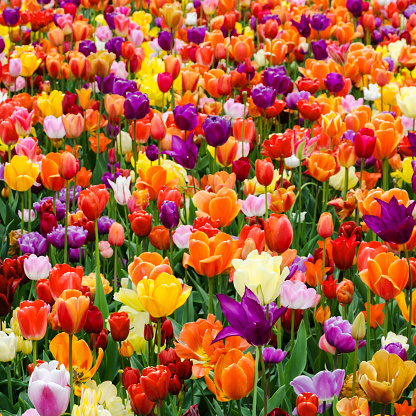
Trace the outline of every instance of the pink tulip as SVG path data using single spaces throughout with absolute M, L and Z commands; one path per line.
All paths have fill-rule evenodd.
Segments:
M 265 214 L 265 195 L 263 194 L 259 196 L 250 195 L 244 200 L 242 205 L 241 210 L 247 217 L 254 217 L 252 216 L 260 217 Z M 268 206 L 270 206 L 271 200 L 271 196 L 268 192 Z
M 71 15 L 69 14 L 65 14 L 63 15 L 59 15 L 61 16 L 56 19 L 58 26 L 62 29 L 63 29 L 65 35 L 68 35 L 72 33 L 72 29 L 73 19 Z
M 68 406 L 70 397 L 69 374 L 62 363 L 58 368 L 58 361 L 53 360 L 48 363 L 44 363 L 34 369 L 29 381 L 28 394 L 31 401 L 40 416 L 58 416 L 65 412 Z
M 111 246 L 108 241 L 100 241 L 99 243 L 99 247 L 100 253 L 104 259 L 105 258 L 108 259 L 112 257 L 113 255 L 113 250 Z
M 126 69 L 126 64 L 122 61 L 118 62 L 114 61 L 112 64 L 111 68 L 111 72 L 113 72 L 117 78 L 127 79 L 128 75 L 128 71 Z
M 244 105 L 235 101 L 234 99 L 228 99 L 224 105 L 224 111 L 227 117 L 228 116 L 233 121 L 239 118 L 243 118 L 244 114 Z M 246 115 L 248 112 L 247 107 L 246 109 Z
M 112 38 L 113 36 L 111 29 L 107 26 L 101 26 L 96 29 L 95 36 L 102 42 L 106 42 Z
M 175 231 L 173 235 L 173 241 L 176 246 L 180 249 L 188 249 L 189 247 L 189 240 L 190 236 L 192 233 L 192 228 L 194 228 L 190 225 L 180 225 Z
M 115 31 L 117 35 L 117 36 L 121 36 L 124 37 L 128 35 L 128 32 L 130 20 L 125 16 L 121 14 L 115 16 L 114 21 L 115 27 Z
M 130 15 L 131 9 L 129 7 L 119 6 L 121 7 L 117 7 L 115 10 L 116 13 L 119 13 L 127 17 Z
M 355 99 L 352 95 L 348 94 L 345 98 L 341 98 L 341 104 L 343 108 L 346 112 L 351 112 L 351 110 L 355 109 L 361 105 L 363 105 L 363 98 Z
M 16 78 L 21 74 L 22 70 L 22 64 L 20 60 L 21 59 L 15 58 L 9 60 L 9 71 L 10 75 L 14 78 Z
M 27 109 L 22 107 L 17 107 L 11 117 L 15 124 L 16 131 L 19 136 L 27 136 L 30 132 L 32 125 L 32 118 L 34 110 L 29 113 Z
M 16 82 L 14 86 L 14 84 L 9 87 L 9 90 L 13 92 L 16 92 L 21 90 L 25 87 L 26 83 L 25 79 L 23 77 L 19 76 L 16 78 Z
M 36 153 L 38 141 L 35 139 L 31 137 L 26 137 L 28 138 L 19 139 L 18 143 L 17 143 L 15 148 L 18 155 L 21 156 L 23 155 L 29 157 L 27 158 L 34 162 L 36 159 Z M 16 121 L 15 124 L 16 126 Z
M 281 293 L 280 295 L 281 305 L 293 309 L 308 309 L 316 305 L 316 304 L 320 299 L 320 295 L 317 295 L 316 290 L 312 288 L 308 288 L 302 281 L 293 282 L 289 280 L 284 282 L 281 287 Z
M 43 126 L 46 134 L 50 139 L 60 139 L 64 137 L 66 133 L 65 130 L 62 120 L 62 117 L 47 116 L 44 120 Z
M 215 12 L 218 6 L 219 2 L 219 0 L 203 0 L 202 3 L 203 12 L 207 15 L 213 15 Z
M 130 34 L 130 37 L 131 41 L 136 48 L 141 46 L 144 38 L 143 32 L 139 29 L 133 29 Z

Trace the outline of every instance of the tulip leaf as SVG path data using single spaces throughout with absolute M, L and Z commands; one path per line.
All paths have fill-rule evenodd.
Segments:
M 285 386 L 281 386 L 273 395 L 268 402 L 268 411 L 270 411 L 278 407 L 280 407 L 282 401 L 285 393 Z M 264 409 L 260 412 L 260 416 L 264 416 Z
M 333 404 L 332 406 L 333 412 L 333 416 L 340 416 L 339 412 L 337 411 L 336 407 L 338 400 L 337 396 L 335 394 L 334 396 Z
M 0 392 L 0 409 L 3 413 L 4 415 L 4 411 L 9 412 L 13 415 L 17 414 L 16 413 L 16 411 L 13 405 L 9 400 L 7 396 Z
M 291 388 L 289 384 L 294 378 L 298 376 L 304 371 L 306 364 L 307 358 L 307 354 L 304 352 L 307 351 L 307 343 L 305 326 L 303 320 L 297 333 L 297 336 L 293 351 L 290 352 L 290 358 L 285 367 L 285 382 L 288 390 Z
M 103 362 L 100 368 L 100 379 L 103 381 L 107 380 L 112 381 L 114 380 L 121 366 L 120 357 L 118 352 L 117 343 L 110 337 L 108 337 L 108 344 L 104 356 Z

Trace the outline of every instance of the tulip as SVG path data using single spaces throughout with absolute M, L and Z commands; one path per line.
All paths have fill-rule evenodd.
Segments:
M 175 124 L 179 129 L 187 131 L 191 131 L 195 129 L 198 125 L 198 114 L 196 109 L 193 104 L 187 104 L 183 106 L 176 106 L 173 111 Z
M 131 407 L 135 414 L 145 415 L 149 415 L 152 411 L 155 405 L 155 403 L 149 400 L 144 392 L 141 383 L 137 384 L 132 384 L 128 387 L 128 391 L 130 399 Z
M 91 186 L 80 193 L 78 201 L 78 207 L 90 221 L 94 221 L 98 219 L 105 208 L 108 202 L 109 198 L 109 193 L 106 189 L 105 184 Z
M 84 126 L 85 124 L 83 115 L 79 114 L 75 114 L 77 115 L 72 114 L 68 114 L 62 117 L 62 123 L 64 127 L 65 131 L 66 137 L 71 139 L 75 139 L 79 138 L 84 130 Z
M 30 112 L 30 114 L 26 108 L 19 108 L 14 111 L 11 117 L 14 123 L 16 131 L 19 136 L 26 136 L 29 134 L 32 127 L 32 118 L 34 111 Z
M 165 94 L 169 91 L 172 86 L 173 81 L 173 77 L 171 73 L 166 72 L 164 73 L 159 73 L 157 79 L 158 86 L 161 92 Z M 164 33 L 168 33 L 166 32 L 161 32 Z
M 136 368 L 126 367 L 123 372 L 122 380 L 124 388 L 128 390 L 130 386 L 138 383 L 140 379 L 140 374 L 139 369 Z
M 0 331 L 0 362 L 9 362 L 13 360 L 16 354 L 16 338 L 14 333 L 12 332 L 9 334 L 4 333 L 6 332 Z
M 109 230 L 108 242 L 112 245 L 114 246 L 118 246 L 119 247 L 123 245 L 125 238 L 124 233 L 124 229 L 121 224 L 120 224 L 116 222 L 111 225 L 111 226 Z
M 258 183 L 266 187 L 270 185 L 272 183 L 274 175 L 274 170 L 273 165 L 270 158 L 267 158 L 263 160 L 257 159 L 255 163 L 255 173 Z
M 7 146 L 10 146 L 16 144 L 19 138 L 18 133 L 17 134 L 15 123 L 11 117 L 9 117 L 4 120 L 0 122 L 0 138 L 3 143 Z
M 112 188 L 114 193 L 114 197 L 117 203 L 121 205 L 127 205 L 128 200 L 131 196 L 130 187 L 131 179 L 131 175 L 127 178 L 123 176 L 119 176 L 116 180 L 115 184 L 112 180 L 108 180 L 108 182 Z
M 267 247 L 272 251 L 279 254 L 284 253 L 290 246 L 292 242 L 293 238 L 293 230 L 291 224 L 286 215 L 272 214 L 269 218 L 265 220 L 264 225 L 265 235 Z
M 136 91 L 138 92 L 132 93 L 128 93 L 124 102 L 124 111 L 125 117 L 129 120 L 138 120 L 142 119 L 149 113 L 150 109 L 149 99 L 147 95 Z
M 109 53 L 106 51 L 97 51 L 97 53 L 91 53 L 87 58 L 90 64 L 91 68 L 91 73 L 100 78 L 104 78 L 108 76 L 111 66 L 117 56 L 113 53 Z
M 171 314 L 178 308 L 184 304 L 189 296 L 191 291 L 191 287 L 181 284 L 174 276 L 164 272 L 157 276 L 155 280 L 150 279 L 146 277 L 139 282 L 137 286 L 137 292 L 139 297 L 139 301 L 150 315 L 156 318 L 160 318 Z
M 49 281 L 48 279 L 41 279 L 37 281 L 36 286 L 36 294 L 38 298 L 42 300 L 46 303 L 50 305 L 53 305 L 54 301 L 50 290 Z
M 149 235 L 148 235 L 150 243 L 157 249 L 160 250 L 168 250 L 170 247 L 170 245 L 169 230 L 162 225 L 154 227 L 153 228 Z
M 128 338 L 130 327 L 130 320 L 126 312 L 113 312 L 108 319 L 108 323 L 110 327 L 110 332 L 112 337 L 114 341 L 118 342 L 123 341 Z
M 280 298 L 281 305 L 292 309 L 308 309 L 316 305 L 320 298 L 317 294 L 315 289 L 311 288 L 307 288 L 305 284 L 301 282 L 293 282 L 289 280 L 282 283 Z
M 403 114 L 407 117 L 416 118 L 416 108 L 415 103 L 416 91 L 416 87 L 402 87 L 396 97 L 398 107 L 399 107 Z
M 169 381 L 171 374 L 170 370 L 166 367 L 162 365 L 158 365 L 157 367 L 150 367 L 144 368 L 141 374 L 140 379 L 140 384 L 146 396 L 149 400 L 153 402 L 157 402 L 165 399 L 167 395 L 168 391 L 168 387 Z
M 339 237 L 332 242 L 333 250 L 333 259 L 336 267 L 340 270 L 347 270 L 352 267 L 355 259 L 356 253 L 356 247 L 360 244 L 356 241 L 356 236 L 354 235 L 349 239 L 343 237 Z
M 47 327 L 47 318 L 51 307 L 43 301 L 38 299 L 32 302 L 30 301 L 25 301 L 21 303 L 19 308 L 17 311 L 17 315 L 21 332 L 23 336 L 26 340 L 36 341 L 42 339 L 45 335 Z
M 317 231 L 320 237 L 324 239 L 331 237 L 333 233 L 334 229 L 332 216 L 330 213 L 326 212 L 321 214 L 317 227 Z
M 67 152 L 63 152 L 60 157 L 59 161 L 59 165 L 58 172 L 61 177 L 68 181 L 75 177 L 79 169 L 79 162 L 72 153 Z
M 319 403 L 318 398 L 315 394 L 306 392 L 298 395 L 296 401 L 296 409 L 299 416 L 315 416 L 318 410 Z
M 132 231 L 138 236 L 143 238 L 149 235 L 152 229 L 152 214 L 150 214 L 145 211 L 136 211 L 128 216 L 131 225 Z
M 56 310 L 58 319 L 63 331 L 71 335 L 78 333 L 84 326 L 87 318 L 90 300 L 86 297 L 78 290 L 66 289 L 56 301 Z
M 231 127 L 230 121 L 222 117 L 218 116 L 213 116 L 209 115 L 204 121 L 202 125 L 206 140 L 209 145 L 215 147 L 224 145 L 227 141 L 230 135 L 230 131 Z
M 31 77 L 33 74 L 37 69 L 41 63 L 43 59 L 38 59 L 37 55 L 35 53 L 29 52 L 24 52 L 18 57 L 21 61 L 22 65 L 22 69 L 21 76 L 26 77 Z
M 177 227 L 179 223 L 179 213 L 177 204 L 173 201 L 165 200 L 162 204 L 160 208 L 160 218 L 161 222 L 166 228 L 170 230 Z
M 22 64 L 20 60 L 21 59 L 15 58 L 9 60 L 9 71 L 10 75 L 14 78 L 16 78 L 21 75 L 22 69 Z
M 83 329 L 89 334 L 99 334 L 103 329 L 103 318 L 101 313 L 97 307 L 95 306 L 90 305 L 87 315 L 87 318 Z
M 80 290 L 83 274 L 83 270 L 81 266 L 77 266 L 75 269 L 65 264 L 61 265 L 57 264 L 51 269 L 49 276 L 50 289 L 52 296 L 55 300 L 60 297 L 60 296 L 64 290 L 69 289 Z
M 35 280 L 46 279 L 49 275 L 51 269 L 51 265 L 47 256 L 36 256 L 35 254 L 31 254 L 28 258 L 25 259 L 24 264 L 24 270 L 27 277 L 31 280 Z
M 63 138 L 66 134 L 66 131 L 61 116 L 57 118 L 52 115 L 48 115 L 50 116 L 45 117 L 43 124 L 46 135 L 51 139 L 59 139 Z
M 30 189 L 34 183 L 38 176 L 39 172 L 39 168 L 37 164 L 33 163 L 29 160 L 27 156 L 19 156 L 15 155 L 11 160 L 10 163 L 6 163 L 4 170 L 4 178 L 8 186 L 12 189 L 17 191 L 24 192 Z

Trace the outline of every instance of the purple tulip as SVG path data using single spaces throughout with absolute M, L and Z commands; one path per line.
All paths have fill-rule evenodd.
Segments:
M 408 140 L 410 144 L 410 146 L 408 146 L 408 149 L 411 150 L 413 158 L 414 157 L 416 157 L 416 133 L 410 132 L 408 132 Z
M 106 125 L 106 133 L 109 138 L 116 138 L 119 134 L 119 128 L 117 125 L 110 123 Z
M 80 248 L 84 243 L 89 232 L 81 227 L 73 226 L 68 226 L 67 232 L 68 248 Z M 58 227 L 48 234 L 47 237 L 48 242 L 58 249 L 63 249 L 65 240 L 65 229 L 62 225 L 58 225 Z
M 251 81 L 254 77 L 256 73 L 256 72 L 254 68 L 251 64 L 250 62 L 244 62 L 238 64 L 237 71 L 239 73 L 245 73 L 248 80 Z
M 66 202 L 66 188 L 63 188 L 59 193 L 59 200 L 63 203 L 65 204 Z M 77 201 L 79 196 L 82 189 L 80 186 L 76 186 L 75 193 L 75 202 Z M 69 194 L 70 198 L 70 204 L 72 204 L 73 203 L 74 191 L 73 187 L 71 185 Z
M 322 39 L 318 41 L 312 41 L 311 43 L 312 47 L 312 51 L 316 60 L 324 60 L 328 58 L 328 55 L 326 41 Z
M 179 223 L 179 212 L 178 207 L 174 201 L 165 200 L 162 204 L 160 210 L 160 220 L 164 227 L 170 230 L 177 227 Z
M 215 338 L 212 343 L 219 341 L 231 336 L 240 336 L 254 346 L 262 346 L 267 344 L 270 340 L 273 327 L 277 321 L 285 312 L 287 308 L 278 308 L 275 303 L 270 303 L 269 305 L 262 307 L 258 299 L 252 291 L 246 287 L 245 292 L 240 303 L 227 296 L 222 294 L 216 294 L 220 303 L 222 311 L 230 326 L 222 329 Z
M 98 234 L 100 235 L 104 235 L 109 233 L 109 230 L 112 224 L 116 222 L 114 219 L 108 217 L 108 216 L 105 216 L 98 218 L 97 222 L 98 228 Z
M 265 69 L 262 76 L 265 86 L 274 88 L 277 94 L 285 94 L 289 88 L 292 82 L 290 77 L 287 76 L 284 68 L 279 66 L 277 67 L 273 67 Z
M 403 361 L 407 361 L 407 352 L 405 348 L 403 348 L 400 342 L 395 342 L 397 343 L 391 343 L 383 346 L 380 348 L 385 350 L 391 354 L 395 354 L 400 357 Z
M 207 142 L 209 146 L 215 147 L 220 146 L 226 143 L 230 135 L 231 127 L 231 121 L 223 117 L 209 115 L 203 122 L 202 126 L 205 136 Z
M 272 347 L 266 347 L 268 348 L 264 348 L 262 353 L 264 362 L 266 364 L 277 364 L 281 362 L 286 356 L 287 352 L 280 349 L 276 349 Z
M 339 316 L 328 318 L 328 320 L 324 322 L 324 330 L 325 334 L 323 335 L 328 343 L 337 350 L 338 353 L 349 353 L 355 350 L 356 340 L 351 336 L 351 332 L 352 326 L 347 320 L 344 320 Z M 366 345 L 366 341 L 365 340 L 359 340 L 359 349 Z
M 325 84 L 329 92 L 333 93 L 337 93 L 341 91 L 344 87 L 345 83 L 341 74 L 335 73 L 328 73 L 326 78 L 325 80 Z
M 199 122 L 198 117 L 198 113 L 196 107 L 192 104 L 187 104 L 182 106 L 176 106 L 173 111 L 175 124 L 180 129 L 186 131 L 192 131 L 197 127 Z
M 5 48 L 5 42 L 2 36 L 0 36 L 0 52 L 1 54 L 4 50 Z
M 394 60 L 390 57 L 387 57 L 383 58 L 383 61 L 388 63 L 388 67 L 387 70 L 391 72 L 395 71 L 394 70 L 395 65 Z
M 341 141 L 346 140 L 348 140 L 354 143 L 354 140 L 356 133 L 352 130 L 349 129 L 345 131 L 341 137 Z
M 188 40 L 193 43 L 198 44 L 202 43 L 204 40 L 207 29 L 206 26 L 199 26 L 201 27 L 188 28 L 187 30 Z
M 95 78 L 97 82 L 98 86 L 98 88 L 102 94 L 112 94 L 113 92 L 114 85 L 115 79 L 115 74 L 111 72 L 108 76 L 102 79 L 100 77 L 96 76 Z
M 291 20 L 292 25 L 295 26 L 298 31 L 301 35 L 302 36 L 306 38 L 309 38 L 311 31 L 309 24 L 310 22 L 310 18 L 305 16 L 306 15 L 302 14 L 300 23 L 295 21 L 296 20 Z
M 403 14 L 404 18 L 405 16 L 408 20 L 412 14 L 416 13 L 416 4 L 411 4 L 404 10 Z
M 87 58 L 91 53 L 96 53 L 97 51 L 97 49 L 95 43 L 89 40 L 84 40 L 79 43 L 79 52 L 83 53 Z
M 30 233 L 24 234 L 19 238 L 18 243 L 22 254 L 34 254 L 37 256 L 44 256 L 47 252 L 49 245 L 47 239 L 43 237 L 40 233 L 36 232 L 32 232 Z
M 172 38 L 170 32 L 166 31 L 160 31 L 158 34 L 158 44 L 162 50 L 167 51 L 171 51 L 172 47 Z
M 111 13 L 107 13 L 105 16 L 106 23 L 107 23 L 109 27 L 112 31 L 115 30 L 115 18 L 117 15 L 117 13 L 115 12 Z
M 114 53 L 116 56 L 117 61 L 120 58 L 121 54 L 121 46 L 125 40 L 121 37 L 115 37 L 107 41 L 105 45 L 105 49 L 110 53 Z
M 264 24 L 269 20 L 274 20 L 278 23 L 279 27 L 281 25 L 281 21 L 278 15 L 266 14 L 268 15 L 263 15 L 263 18 L 262 16 L 260 24 Z
M 148 96 L 138 91 L 134 92 L 135 93 L 128 92 L 124 103 L 124 107 L 125 115 L 126 119 L 131 120 L 138 120 L 142 119 L 149 113 L 150 109 L 150 105 Z
M 256 106 L 262 109 L 265 109 L 272 106 L 274 104 L 276 97 L 277 93 L 276 92 L 273 88 L 260 86 L 252 89 L 251 95 L 254 103 Z
M 388 203 L 379 199 L 375 198 L 381 207 L 381 217 L 370 215 L 364 215 L 363 220 L 370 229 L 385 242 L 396 244 L 404 244 L 408 242 L 412 234 L 415 223 L 412 213 L 416 204 L 414 200 L 407 208 L 404 204 L 399 204 L 395 196 Z
M 112 93 L 126 97 L 127 93 L 135 93 L 137 90 L 137 84 L 135 81 L 131 80 L 127 80 L 120 78 L 116 78 L 114 82 L 113 89 Z
M 362 13 L 363 9 L 363 1 L 361 0 L 347 0 L 346 5 L 347 8 L 349 12 L 353 14 L 354 17 L 360 17 Z
M 310 22 L 311 27 L 316 31 L 323 31 L 329 27 L 330 23 L 330 19 L 325 16 L 321 14 L 314 14 L 311 19 Z
M 15 7 L 17 8 L 5 8 L 3 11 L 3 18 L 6 25 L 10 27 L 14 26 L 18 23 L 20 16 L 19 8 Z
M 146 157 L 152 162 L 157 160 L 159 155 L 159 150 L 157 146 L 155 145 L 149 145 L 146 149 Z
M 288 108 L 293 110 L 297 109 L 297 103 L 302 99 L 308 100 L 311 95 L 308 91 L 301 91 L 299 92 L 293 92 L 286 95 L 285 101 L 288 107 Z
M 173 135 L 172 138 L 172 150 L 161 152 L 172 157 L 175 161 L 186 169 L 194 169 L 196 165 L 198 153 L 198 149 L 197 145 L 193 141 L 194 134 L 192 133 L 188 135 L 186 142 L 177 136 Z
M 120 172 L 115 172 L 114 174 L 110 172 L 105 172 L 102 176 L 101 178 L 101 182 L 105 185 L 107 189 L 112 189 L 110 184 L 109 181 L 109 180 L 114 182 L 118 177 L 122 175 Z
M 412 178 L 411 181 L 412 189 L 415 194 L 416 192 L 416 161 L 413 160 L 411 163 L 412 164 L 413 172 Z
M 83 247 L 79 248 L 81 249 L 74 249 L 70 248 L 68 258 L 69 258 L 69 262 L 77 263 L 84 262 L 85 258 L 85 251 Z M 82 259 L 80 261 L 80 250 Z
M 327 402 L 327 407 L 334 400 L 334 396 L 339 396 L 342 388 L 345 376 L 345 370 L 341 369 L 337 369 L 333 372 L 325 370 L 318 373 L 312 377 L 312 379 L 305 375 L 299 376 L 289 383 L 293 388 L 297 395 L 307 392 L 314 394 L 319 397 L 319 404 L 318 414 L 323 412 L 323 402 Z

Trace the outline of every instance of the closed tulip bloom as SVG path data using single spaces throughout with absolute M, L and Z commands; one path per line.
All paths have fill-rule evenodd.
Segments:
M 233 284 L 238 294 L 242 297 L 247 286 L 258 298 L 262 306 L 276 300 L 280 293 L 280 289 L 286 278 L 289 274 L 289 269 L 285 266 L 281 272 L 282 260 L 282 256 L 272 256 L 266 252 L 259 253 L 256 249 L 248 254 L 245 260 L 235 259 L 231 262 L 235 271 L 233 277 Z
M 305 172 L 307 173 L 318 181 L 323 182 L 327 181 L 335 173 L 336 167 L 336 162 L 335 157 L 331 155 L 326 153 L 313 153 L 310 157 L 306 159 L 306 163 L 308 170 Z
M 149 400 L 145 394 L 142 387 L 140 383 L 138 384 L 131 384 L 128 388 L 128 392 L 129 394 L 131 407 L 135 414 L 143 415 L 147 416 L 151 413 L 156 403 Z
M 79 169 L 79 162 L 72 153 L 67 152 L 63 152 L 60 157 L 59 164 L 59 169 L 58 171 L 60 176 L 68 181 L 74 178 L 76 175 Z
M 63 138 L 66 134 L 66 131 L 62 120 L 62 116 L 58 117 L 52 116 L 54 115 L 50 115 L 46 117 L 45 118 L 43 124 L 44 129 L 47 136 L 51 139 L 59 139 Z
M 42 162 L 41 169 L 41 178 L 43 186 L 47 189 L 54 191 L 59 191 L 65 187 L 65 179 L 60 176 L 59 171 L 60 153 L 48 153 Z
M 90 72 L 99 78 L 103 78 L 107 77 L 110 71 L 112 64 L 116 58 L 116 56 L 113 52 L 109 53 L 106 51 L 101 50 L 96 53 L 91 53 L 87 58 L 90 64 L 90 68 L 91 68 Z
M 252 98 L 255 105 L 263 110 L 267 108 L 272 106 L 275 101 L 276 97 L 276 92 L 274 88 L 268 87 L 257 87 L 252 89 Z
M 26 137 L 28 138 L 19 139 L 18 143 L 17 143 L 15 148 L 18 156 L 27 156 L 30 161 L 35 162 L 36 158 L 36 154 L 38 142 L 37 140 L 31 137 Z
M 296 401 L 296 409 L 299 416 L 315 416 L 318 410 L 319 405 L 319 401 L 318 396 L 312 393 L 306 392 L 298 395 Z
M 266 243 L 268 248 L 272 251 L 279 254 L 284 253 L 290 246 L 292 242 L 293 238 L 293 231 L 292 226 L 289 220 L 286 215 L 272 214 L 264 223 L 264 227 Z
M 22 65 L 22 71 L 20 75 L 24 77 L 29 77 L 33 75 L 33 74 L 37 69 L 41 63 L 43 59 L 38 58 L 36 54 L 32 52 L 24 52 L 18 57 L 21 61 Z
M 324 239 L 331 237 L 334 231 L 333 219 L 331 214 L 327 212 L 323 213 L 322 213 L 319 219 L 317 227 L 317 231 L 320 237 Z
M 19 136 L 26 136 L 29 134 L 32 127 L 32 117 L 34 113 L 34 109 L 29 113 L 26 108 L 17 108 L 14 112 L 11 117 L 14 123 L 16 131 Z
M 4 333 L 6 332 L 0 331 L 0 362 L 8 362 L 13 360 L 16 354 L 16 337 L 14 333 L 12 332 L 9 334 Z
M 412 118 L 416 118 L 416 87 L 413 86 L 409 87 L 402 87 L 399 92 L 396 96 L 397 104 L 400 109 L 405 116 Z
M 155 318 L 159 318 L 170 315 L 177 309 L 185 303 L 191 292 L 192 288 L 186 285 L 180 283 L 176 277 L 167 273 L 162 273 L 154 280 L 145 277 L 137 284 L 137 291 L 140 302 L 148 313 Z
M 174 29 L 178 28 L 182 21 L 182 16 L 183 16 L 181 8 L 174 4 L 167 3 L 161 8 L 160 12 L 163 17 L 166 24 L 169 28 Z
M 155 402 L 161 401 L 165 399 L 168 392 L 169 380 L 171 376 L 171 372 L 168 367 L 161 365 L 156 366 L 158 367 L 148 367 L 144 368 L 141 374 L 140 379 L 140 384 L 146 396 L 150 401 Z
M 131 196 L 130 186 L 131 180 L 131 175 L 127 178 L 123 176 L 119 176 L 116 180 L 116 183 L 115 183 L 109 179 L 108 182 L 112 188 L 114 193 L 114 197 L 117 203 L 121 205 L 127 205 L 128 201 Z
M 265 195 L 263 194 L 257 197 L 253 195 L 250 195 L 243 201 L 241 209 L 242 213 L 248 217 L 256 216 L 261 217 L 265 214 Z M 268 206 L 270 206 L 271 200 L 271 196 L 268 192 L 267 196 L 268 200 Z
M 45 362 L 40 365 L 35 367 L 29 381 L 28 393 L 29 397 L 37 412 L 41 416 L 58 416 L 65 412 L 68 406 L 70 398 L 70 386 L 69 388 L 70 376 L 62 363 L 58 368 L 59 362 L 54 360 L 49 363 Z
M 361 362 L 359 368 L 360 376 L 360 386 L 369 397 L 373 401 L 384 405 L 397 402 L 401 397 L 404 391 L 411 382 L 416 374 L 416 363 L 412 361 L 404 361 L 395 354 L 390 354 L 384 350 L 380 350 L 375 353 L 370 361 L 365 361 Z
M 105 208 L 108 202 L 109 198 L 109 193 L 106 189 L 105 184 L 91 186 L 80 193 L 78 201 L 78 205 L 79 209 L 83 211 L 84 215 L 91 221 L 98 219 Z
M 55 300 L 61 295 L 63 291 L 67 289 L 71 289 L 80 290 L 83 274 L 83 270 L 81 266 L 74 268 L 66 264 L 56 264 L 52 269 L 49 275 L 49 279 L 50 289 L 52 295 Z
M 21 74 L 22 70 L 22 64 L 20 60 L 21 59 L 15 58 L 9 60 L 9 71 L 10 75 L 14 78 L 16 78 Z
M 29 257 L 24 260 L 24 268 L 26 276 L 31 280 L 46 279 L 49 275 L 51 269 L 51 265 L 47 256 L 36 256 L 35 254 L 31 254 Z
M 83 293 L 78 290 L 69 289 L 64 291 L 56 301 L 56 310 L 59 323 L 63 331 L 69 334 L 75 334 L 81 331 L 86 321 L 90 303 L 90 299 L 82 294 Z
M 157 79 L 158 86 L 161 92 L 163 93 L 167 93 L 170 89 L 172 85 L 173 81 L 173 75 L 167 72 L 163 72 L 165 73 L 159 73 Z M 167 32 L 162 32 L 165 33 Z
M 162 224 L 168 229 L 172 229 L 177 227 L 179 223 L 179 212 L 178 207 L 174 201 L 165 200 L 162 204 L 160 208 L 160 219 Z
M 101 313 L 97 307 L 92 305 L 90 305 L 88 312 L 86 321 L 83 329 L 89 334 L 99 334 L 103 329 L 103 318 Z
M 19 136 L 16 130 L 16 127 L 14 122 L 12 118 L 10 117 L 9 117 L 4 120 L 0 122 L 0 138 L 3 143 L 7 146 L 10 146 L 15 144 L 18 142 Z
M 284 282 L 281 287 L 281 292 L 280 297 L 281 305 L 287 307 L 291 309 L 308 309 L 315 306 L 320 300 L 320 295 L 317 295 L 316 290 L 312 288 L 308 288 L 302 281 L 293 282 L 289 280 Z
M 130 321 L 129 317 L 126 312 L 113 312 L 108 319 L 108 323 L 110 328 L 110 332 L 112 337 L 114 341 L 118 342 L 123 341 L 128 337 L 130 329 Z
M 407 283 L 409 273 L 407 264 L 405 259 L 400 259 L 392 253 L 389 252 L 377 254 L 373 259 L 369 259 L 367 263 L 367 269 L 362 270 L 360 273 L 360 278 L 371 290 L 375 294 L 386 300 L 394 299 L 405 287 Z
M 108 241 L 111 245 L 119 247 L 123 245 L 125 239 L 124 230 L 123 226 L 120 224 L 116 222 L 111 225 L 110 228 L 109 232 Z
M 62 117 L 62 121 L 65 131 L 66 137 L 72 139 L 76 139 L 80 137 L 84 130 L 84 117 L 79 113 L 75 115 L 73 114 L 68 114 Z
M 273 164 L 270 158 L 266 158 L 265 160 L 257 159 L 255 163 L 255 172 L 256 178 L 259 184 L 267 187 L 268 186 L 272 183 L 274 175 L 274 169 Z
M 50 305 L 48 305 L 42 300 L 38 299 L 34 301 L 25 301 L 21 303 L 19 308 L 17 311 L 17 316 L 21 333 L 26 340 L 31 340 L 36 341 L 42 339 L 45 335 L 47 327 L 47 320 L 50 310 Z
M 124 102 L 124 112 L 126 119 L 131 120 L 141 120 L 149 113 L 150 109 L 149 99 L 147 95 L 138 91 L 133 93 L 128 93 Z
M 199 121 L 198 120 L 198 113 L 196 107 L 192 104 L 187 104 L 183 106 L 176 106 L 173 111 L 175 124 L 179 129 L 187 131 L 191 131 L 195 129 L 198 125 Z
M 11 160 L 10 163 L 6 163 L 4 170 L 4 179 L 10 188 L 17 191 L 24 192 L 31 188 L 38 176 L 39 172 L 39 167 L 37 163 L 33 163 L 29 160 L 27 156 L 19 156 L 15 155 Z
M 254 387 L 254 359 L 250 353 L 245 354 L 238 349 L 234 348 L 221 354 L 214 368 L 213 380 L 206 374 L 205 380 L 210 391 L 214 393 L 218 401 L 225 402 L 232 400 L 238 400 L 242 399 L 250 394 Z
M 131 224 L 132 231 L 139 237 L 145 237 L 149 235 L 151 231 L 152 227 L 152 214 L 150 214 L 145 211 L 136 211 L 129 215 L 128 217 Z
M 357 157 L 366 159 L 372 156 L 375 149 L 377 139 L 374 133 L 374 130 L 367 128 L 361 128 L 356 134 L 354 138 L 355 154 L 356 152 Z

